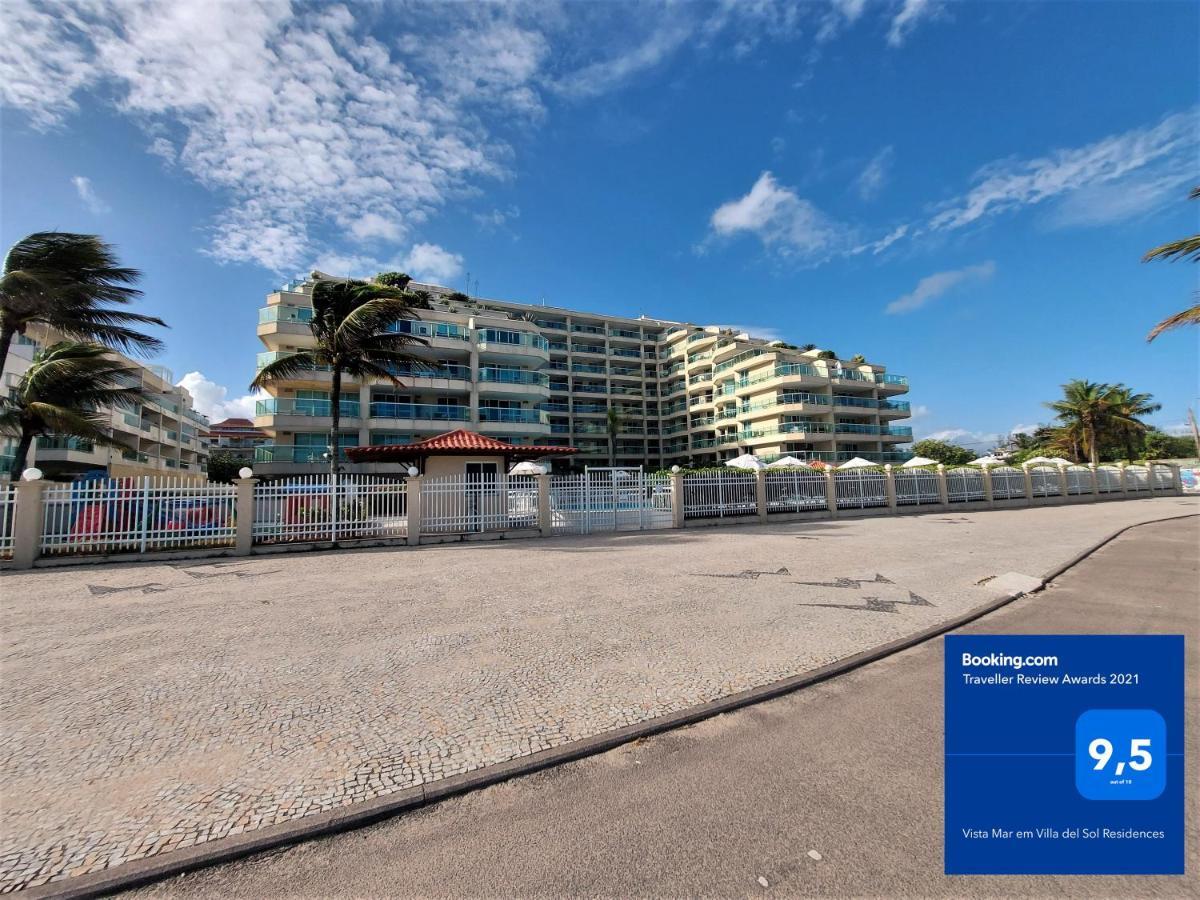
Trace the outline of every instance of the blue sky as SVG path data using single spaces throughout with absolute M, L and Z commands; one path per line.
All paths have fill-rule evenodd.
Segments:
M 735 3 L 321 4 L 152 0 L 49 4 L 9 0 L 0 58 L 1 241 L 46 228 L 101 233 L 145 276 L 145 308 L 171 324 L 162 358 L 213 416 L 247 412 L 257 313 L 269 288 L 312 268 L 359 275 L 398 269 L 492 297 L 729 325 L 869 358 L 910 377 L 917 434 L 943 434 L 983 448 L 997 435 L 1048 419 L 1042 404 L 1070 377 L 1126 382 L 1165 404 L 1157 424 L 1178 428 L 1198 393 L 1196 332 L 1174 332 L 1147 346 L 1143 336 L 1156 321 L 1194 301 L 1194 266 L 1140 263 L 1146 249 L 1195 230 L 1200 206 L 1185 199 L 1198 171 L 1198 6 L 1193 3 L 942 3 L 923 0 Z

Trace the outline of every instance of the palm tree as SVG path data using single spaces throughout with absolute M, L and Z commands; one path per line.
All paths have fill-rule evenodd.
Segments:
M 1149 428 L 1140 418 L 1162 410 L 1162 405 L 1154 401 L 1152 395 L 1147 393 L 1135 393 L 1123 384 L 1113 385 L 1112 400 L 1117 418 L 1113 422 L 1114 438 L 1121 440 L 1126 452 L 1126 459 L 1132 462 L 1134 455 L 1135 438 L 1140 438 Z
M 622 422 L 621 418 L 617 409 L 610 405 L 606 411 L 606 429 L 608 433 L 610 465 L 615 468 L 616 466 L 615 443 L 616 437 L 620 429 Z
M 29 451 L 35 436 L 53 434 L 79 438 L 103 445 L 120 448 L 126 446 L 114 439 L 108 420 L 112 407 L 131 407 L 145 400 L 139 380 L 130 385 L 130 380 L 138 378 L 138 371 L 110 353 L 107 348 L 91 343 L 59 342 L 35 353 L 31 365 L 22 376 L 12 396 L 0 411 L 0 431 L 18 438 L 11 474 L 16 479 L 24 468 Z
M 1143 262 L 1161 259 L 1172 261 L 1182 259 L 1200 262 L 1200 233 L 1162 245 L 1151 250 L 1143 257 Z M 1152 341 L 1162 332 L 1189 324 L 1200 324 L 1200 302 L 1161 321 L 1147 336 L 1147 341 Z M 1188 198 L 1194 200 L 1200 199 L 1200 186 L 1192 188 Z
M 1064 399 L 1045 404 L 1055 412 L 1061 424 L 1059 429 L 1060 443 L 1064 439 L 1079 447 L 1093 465 L 1099 463 L 1100 441 L 1120 430 L 1144 430 L 1146 426 L 1136 417 L 1155 410 L 1150 395 L 1132 395 L 1125 386 L 1091 382 L 1077 379 L 1063 385 Z
M 340 471 L 340 445 L 339 441 L 341 389 L 343 374 L 359 379 L 384 379 L 397 386 L 402 386 L 392 370 L 398 363 L 419 368 L 431 368 L 427 362 L 406 352 L 408 348 L 427 343 L 416 336 L 387 330 L 401 320 L 414 318 L 412 296 L 401 288 L 355 280 L 321 280 L 312 289 L 313 315 L 310 326 L 317 345 L 273 361 L 261 369 L 250 386 L 252 390 L 260 390 L 273 383 L 290 380 L 308 370 L 326 366 L 331 372 L 331 424 L 329 448 L 331 475 Z
M 52 231 L 31 234 L 14 244 L 6 256 L 0 283 L 0 369 L 6 359 L 14 335 L 24 333 L 31 324 L 47 325 L 69 338 L 93 342 L 124 351 L 157 352 L 163 346 L 160 340 L 136 330 L 134 326 L 149 325 L 166 326 L 162 320 L 113 307 L 127 304 L 142 293 L 134 287 L 142 275 L 138 270 L 119 266 L 113 247 L 96 236 Z

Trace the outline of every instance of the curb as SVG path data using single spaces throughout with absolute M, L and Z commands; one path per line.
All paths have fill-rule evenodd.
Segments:
M 797 691 L 841 675 L 966 625 L 995 611 L 1028 594 L 1040 592 L 1048 584 L 1126 532 L 1145 525 L 1195 518 L 1200 514 L 1190 513 L 1124 526 L 1045 574 L 1034 590 L 1004 594 L 967 613 L 909 635 L 809 671 L 643 722 L 609 731 L 556 748 L 407 789 L 386 796 L 215 841 L 95 873 L 26 889 L 16 893 L 27 899 L 82 900 L 126 890 L 177 875 L 308 840 L 354 829 L 461 794 L 607 751 L 641 738 L 658 734 Z

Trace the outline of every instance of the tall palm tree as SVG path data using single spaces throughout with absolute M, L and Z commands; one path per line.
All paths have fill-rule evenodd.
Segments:
M 52 231 L 31 234 L 14 244 L 5 257 L 0 283 L 0 369 L 6 360 L 14 335 L 24 333 L 31 324 L 46 324 L 69 338 L 98 343 L 115 349 L 152 353 L 162 349 L 162 341 L 135 329 L 144 325 L 166 326 L 161 319 L 114 308 L 128 303 L 142 293 L 134 285 L 142 278 L 139 270 L 119 266 L 113 247 L 96 236 Z
M 419 308 L 411 294 L 400 288 L 355 280 L 322 280 L 315 283 L 312 292 L 313 315 L 310 326 L 317 345 L 271 362 L 260 370 L 250 386 L 253 391 L 277 382 L 291 380 L 307 370 L 327 366 L 331 372 L 330 472 L 335 475 L 340 469 L 340 446 L 339 442 L 341 387 L 344 374 L 359 379 L 384 379 L 397 386 L 403 386 L 392 370 L 399 364 L 417 368 L 430 368 L 427 362 L 406 352 L 411 347 L 426 344 L 421 338 L 387 330 L 399 321 L 414 318 L 413 309 Z
M 1189 260 L 1193 262 L 1200 262 L 1200 233 L 1162 245 L 1151 250 L 1143 257 L 1143 262 L 1161 259 L 1172 261 L 1179 259 Z M 1161 321 L 1147 336 L 1147 341 L 1152 341 L 1162 332 L 1189 324 L 1200 324 L 1200 302 Z M 1194 200 L 1200 199 L 1200 186 L 1192 188 L 1188 198 Z
M 1140 418 L 1162 410 L 1162 405 L 1154 401 L 1150 393 L 1136 393 L 1123 384 L 1115 384 L 1112 391 L 1112 402 L 1116 417 L 1113 423 L 1114 439 L 1119 440 L 1125 449 L 1127 460 L 1133 461 L 1135 441 L 1147 431 L 1148 427 Z
M 1091 463 L 1098 464 L 1101 440 L 1122 429 L 1145 429 L 1144 425 L 1123 403 L 1129 399 L 1131 406 L 1144 407 L 1152 405 L 1150 395 L 1131 395 L 1124 386 L 1090 382 L 1078 379 L 1063 385 L 1063 399 L 1045 404 L 1054 410 L 1061 424 L 1062 436 L 1069 436 L 1072 443 L 1076 442 Z
M 610 465 L 615 468 L 616 466 L 615 443 L 616 437 L 619 432 L 622 421 L 618 411 L 615 407 L 610 405 L 606 411 L 606 429 L 608 433 Z
M 91 343 L 60 342 L 35 352 L 31 365 L 22 376 L 13 395 L 0 410 L 0 431 L 18 438 L 11 474 L 16 479 L 24 468 L 34 437 L 52 434 L 79 438 L 106 446 L 125 447 L 113 435 L 108 419 L 113 407 L 132 407 L 145 399 L 140 383 L 137 370 L 111 354 L 107 348 Z

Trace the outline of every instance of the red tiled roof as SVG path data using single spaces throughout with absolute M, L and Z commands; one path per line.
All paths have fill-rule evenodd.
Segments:
M 454 454 L 475 453 L 512 456 L 516 454 L 532 457 L 556 454 L 569 454 L 578 452 L 577 448 L 556 446 L 516 445 L 463 429 L 459 429 L 412 443 L 399 445 L 375 445 L 346 449 L 347 456 L 354 462 L 381 461 L 392 459 L 408 459 L 440 454 Z

